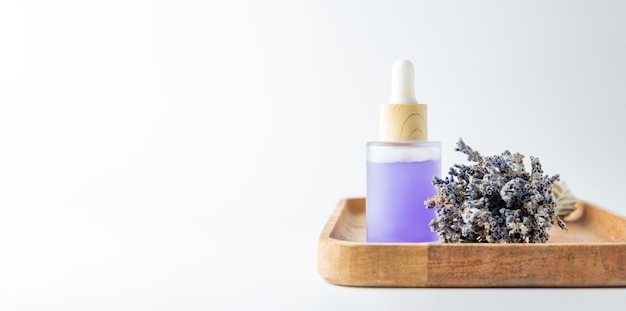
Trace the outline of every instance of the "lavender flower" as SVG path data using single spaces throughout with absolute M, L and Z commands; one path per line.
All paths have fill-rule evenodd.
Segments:
M 426 207 L 436 209 L 436 218 L 431 221 L 430 228 L 439 235 L 441 242 L 448 243 L 463 243 L 467 242 L 488 243 L 547 243 L 552 225 L 556 223 L 563 229 L 567 229 L 565 223 L 558 217 L 555 209 L 556 203 L 553 197 L 552 186 L 559 179 L 559 175 L 550 176 L 545 175 L 538 158 L 531 157 L 531 172 L 526 172 L 523 161 L 525 155 L 504 151 L 501 155 L 483 156 L 459 139 L 456 150 L 466 154 L 473 164 L 469 165 L 456 164 L 450 168 L 449 175 L 444 178 L 434 177 L 433 184 L 438 189 L 438 194 L 425 201 Z

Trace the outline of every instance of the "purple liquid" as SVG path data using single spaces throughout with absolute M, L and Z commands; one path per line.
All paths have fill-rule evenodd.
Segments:
M 429 242 L 438 240 L 437 234 L 430 231 L 429 222 L 436 217 L 433 209 L 427 209 L 423 202 L 437 193 L 432 183 L 433 176 L 440 176 L 441 165 L 440 160 L 430 160 L 417 162 L 367 162 L 366 230 L 367 242 Z

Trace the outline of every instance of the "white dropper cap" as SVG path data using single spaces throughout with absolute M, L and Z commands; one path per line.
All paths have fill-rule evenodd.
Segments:
M 409 61 L 405 59 L 402 59 L 395 62 L 392 67 L 391 88 L 391 97 L 388 103 L 391 104 L 416 104 L 418 103 L 415 97 L 415 91 L 414 68 L 413 64 Z
M 409 60 L 402 59 L 395 62 L 392 67 L 392 78 L 391 97 L 388 104 L 384 104 L 380 106 L 379 138 L 383 141 L 405 141 L 409 140 L 420 141 L 428 141 L 427 112 L 427 106 L 424 104 L 419 104 L 415 97 L 414 66 Z

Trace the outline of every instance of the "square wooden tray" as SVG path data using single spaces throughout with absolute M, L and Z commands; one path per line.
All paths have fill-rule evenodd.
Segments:
M 318 246 L 318 273 L 331 284 L 351 286 L 390 287 L 605 287 L 626 286 L 626 219 L 609 211 L 582 201 L 576 203 L 576 211 L 565 219 L 569 230 L 564 232 L 558 228 L 552 230 L 549 242 L 544 244 L 458 244 L 426 243 L 367 243 L 365 232 L 365 198 L 341 200 L 320 235 Z

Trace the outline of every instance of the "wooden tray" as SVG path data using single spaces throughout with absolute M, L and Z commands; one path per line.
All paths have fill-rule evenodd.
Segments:
M 337 285 L 383 287 L 599 287 L 626 286 L 626 219 L 589 203 L 578 201 L 576 211 L 565 219 L 570 230 L 564 231 L 555 227 L 547 244 L 452 244 L 430 243 L 365 243 L 365 198 L 341 200 L 320 235 L 318 246 L 318 272 L 327 281 Z

